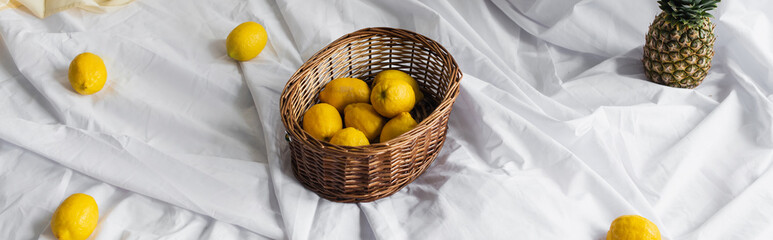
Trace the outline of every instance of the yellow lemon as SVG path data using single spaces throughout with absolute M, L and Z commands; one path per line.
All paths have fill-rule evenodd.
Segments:
M 89 95 L 98 92 L 104 87 L 107 77 L 107 73 L 105 65 L 102 59 L 98 56 L 92 53 L 85 52 L 80 54 L 73 59 L 69 67 L 68 78 L 74 90 L 80 94 L 85 95 Z
M 249 21 L 239 25 L 231 31 L 226 40 L 227 55 L 238 61 L 247 61 L 257 56 L 265 47 L 267 40 L 267 33 L 263 26 L 255 22 Z
M 660 240 L 661 236 L 657 226 L 646 218 L 636 215 L 625 215 L 619 217 L 613 221 L 607 234 L 606 240 Z
M 77 193 L 70 196 L 61 203 L 54 213 L 51 220 L 51 228 L 55 237 L 60 240 L 82 240 L 88 238 L 96 227 L 98 221 L 99 215 L 98 207 L 96 201 L 91 196 L 81 193 Z
M 331 139 L 330 143 L 338 145 L 351 146 L 361 146 L 370 144 L 364 133 L 356 129 L 351 127 L 346 128 L 342 129 L 335 133 Z
M 370 99 L 371 103 L 377 112 L 383 116 L 389 118 L 391 118 L 402 112 L 408 112 L 413 109 L 415 102 L 415 96 L 412 87 L 406 81 L 391 79 L 384 79 L 374 86 L 371 92 Z
M 376 140 L 380 133 L 386 121 L 379 113 L 375 111 L 371 104 L 363 103 L 354 103 L 346 106 L 344 113 L 344 122 L 347 127 L 352 127 L 364 133 L 368 140 L 372 142 Z
M 320 103 L 313 106 L 304 113 L 303 120 L 303 129 L 306 131 L 316 139 L 326 141 L 330 139 L 338 130 L 342 129 L 342 120 L 340 115 L 336 108 L 326 103 Z
M 336 108 L 339 112 L 343 112 L 345 107 L 349 104 L 354 103 L 367 103 L 370 95 L 370 90 L 366 82 L 356 78 L 337 78 L 326 84 L 324 89 L 320 92 L 319 96 L 320 102 L 328 103 Z
M 408 112 L 402 112 L 395 117 L 388 121 L 384 126 L 380 136 L 380 142 L 385 142 L 397 137 L 402 134 L 416 127 L 418 124 L 411 116 Z
M 380 72 L 375 76 L 372 84 L 374 86 L 383 80 L 388 79 L 394 79 L 404 81 L 410 84 L 414 92 L 416 100 L 415 102 L 418 103 L 425 97 L 419 87 L 418 82 L 408 74 L 402 71 L 398 70 L 385 70 Z

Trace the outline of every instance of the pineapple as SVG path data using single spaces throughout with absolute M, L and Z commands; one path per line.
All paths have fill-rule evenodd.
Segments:
M 659 0 L 658 2 L 662 11 L 650 26 L 644 47 L 644 55 L 642 60 L 644 65 L 647 78 L 656 83 L 662 84 L 673 87 L 690 88 L 695 88 L 702 82 L 711 67 L 711 63 L 714 52 L 713 46 L 716 38 L 714 32 L 715 25 L 708 19 L 713 16 L 706 12 L 716 8 L 719 0 Z

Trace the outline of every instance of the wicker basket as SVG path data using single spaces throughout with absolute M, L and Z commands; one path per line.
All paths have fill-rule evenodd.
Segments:
M 447 122 L 452 106 L 459 92 L 459 84 L 462 74 L 452 56 L 438 43 L 419 34 L 405 30 L 389 28 L 367 28 L 346 35 L 336 40 L 310 58 L 288 81 L 281 96 L 280 107 L 282 121 L 286 129 L 291 152 L 293 170 L 296 177 L 302 184 L 322 197 L 337 202 L 364 202 L 376 200 L 393 194 L 422 174 L 436 157 L 444 143 L 447 130 Z M 375 74 L 385 69 L 399 69 L 408 73 L 417 80 L 425 96 L 424 100 L 418 103 L 411 114 L 419 123 L 417 127 L 402 135 L 386 142 L 359 147 L 339 146 L 315 139 L 301 128 L 303 113 L 318 102 L 318 95 L 326 83 L 336 78 L 351 77 L 362 79 L 370 84 Z

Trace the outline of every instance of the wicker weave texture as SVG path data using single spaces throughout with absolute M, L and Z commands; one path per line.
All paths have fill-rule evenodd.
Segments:
M 281 117 L 289 138 L 293 171 L 297 179 L 306 187 L 326 199 L 339 202 L 364 202 L 376 200 L 393 194 L 422 174 L 437 156 L 445 141 L 448 118 L 454 102 L 459 93 L 459 84 L 462 74 L 452 56 L 437 42 L 411 31 L 389 28 L 366 28 L 343 36 L 318 52 L 302 65 L 288 81 L 281 96 L 280 103 Z M 398 69 L 408 73 L 417 80 L 425 97 L 410 113 L 419 123 L 417 127 L 390 141 L 358 147 L 339 146 L 315 139 L 301 128 L 302 116 L 305 111 L 318 102 L 318 95 L 327 82 L 337 78 L 350 77 L 362 79 L 370 84 L 375 74 L 386 69 Z

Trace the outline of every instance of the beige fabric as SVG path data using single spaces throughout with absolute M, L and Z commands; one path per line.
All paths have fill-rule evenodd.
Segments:
M 14 0 L 0 0 L 0 10 L 10 9 L 12 8 L 16 8 L 21 5 L 20 3 Z
M 135 0 L 6 0 L 5 5 L 0 5 L 0 10 L 22 6 L 26 7 L 32 14 L 40 18 L 44 18 L 52 14 L 72 8 L 80 8 L 85 10 L 99 13 L 108 11 L 115 8 L 121 7 L 134 1 Z

